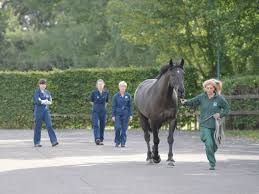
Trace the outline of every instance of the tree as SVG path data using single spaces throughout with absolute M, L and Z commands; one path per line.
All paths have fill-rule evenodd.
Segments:
M 257 9 L 258 1 L 215 1 L 211 1 L 202 0 L 194 1 L 190 0 L 178 1 L 169 1 L 147 0 L 139 1 L 135 0 L 125 1 L 114 0 L 109 2 L 110 15 L 113 25 L 119 27 L 122 38 L 134 43 L 140 43 L 159 48 L 160 52 L 157 57 L 157 62 L 160 63 L 172 55 L 178 57 L 182 56 L 187 60 L 189 64 L 196 66 L 199 71 L 204 77 L 211 76 L 215 76 L 215 66 L 218 59 L 222 66 L 222 72 L 225 74 L 233 74 L 233 72 L 241 72 L 244 70 L 240 66 L 247 69 L 247 64 L 255 62 L 256 56 L 252 50 L 254 49 L 258 51 L 253 44 L 247 45 L 247 38 L 253 39 L 255 43 L 259 36 L 255 31 L 258 24 L 258 18 Z M 249 52 L 245 52 L 247 56 L 243 56 L 243 64 L 238 67 L 235 54 L 228 51 L 238 49 L 229 38 L 234 34 L 238 35 L 238 39 L 244 39 L 239 44 L 248 46 Z M 247 31 L 246 23 L 249 25 L 250 32 Z M 244 50 L 240 53 L 234 53 L 239 55 L 244 54 Z
M 171 58 L 177 59 L 183 57 L 187 61 L 187 65 L 194 66 L 202 77 L 215 77 L 217 64 L 221 64 L 221 71 L 223 75 L 231 75 L 244 72 L 255 73 L 258 67 L 258 26 L 259 16 L 257 7 L 259 0 L 242 1 L 238 0 L 220 1 L 206 0 L 140 0 L 98 0 L 94 1 L 90 0 L 50 0 L 43 1 L 37 0 L 3 0 L 2 4 L 0 21 L 1 29 L 0 41 L 5 48 L 0 50 L 1 61 L 0 69 L 14 69 L 27 70 L 31 69 L 50 70 L 54 68 L 77 68 L 101 66 L 141 66 L 160 65 L 166 62 Z

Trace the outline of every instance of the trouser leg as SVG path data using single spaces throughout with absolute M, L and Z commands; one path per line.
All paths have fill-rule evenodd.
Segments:
M 99 121 L 99 117 L 98 113 L 94 111 L 92 114 L 92 124 L 94 135 L 94 140 L 97 141 L 95 140 L 100 139 L 100 132 Z
M 119 145 L 121 142 L 121 132 L 122 128 L 121 121 L 121 116 L 115 116 L 115 143 Z
M 40 144 L 41 139 L 41 135 L 42 119 L 42 113 L 40 112 L 35 112 L 34 115 L 35 124 L 34 129 L 34 136 L 33 141 L 34 139 L 34 145 L 39 144 Z
M 203 141 L 205 145 L 206 155 L 208 160 L 210 164 L 210 166 L 214 167 L 216 165 L 215 152 L 217 151 L 217 147 L 215 143 L 214 136 L 214 131 L 216 130 L 206 128 L 202 127 L 204 128 L 201 128 L 201 140 Z
M 44 116 L 44 120 L 46 124 L 46 126 L 48 133 L 51 143 L 52 144 L 58 143 L 57 142 L 57 138 L 54 130 L 52 126 L 52 122 L 50 114 L 48 111 L 45 111 Z
M 101 112 L 100 115 L 100 140 L 103 141 L 104 139 L 104 133 L 106 121 L 106 112 Z
M 122 118 L 122 122 L 121 133 L 121 144 L 124 145 L 126 144 L 127 138 L 128 123 L 129 119 L 128 115 L 124 115 Z

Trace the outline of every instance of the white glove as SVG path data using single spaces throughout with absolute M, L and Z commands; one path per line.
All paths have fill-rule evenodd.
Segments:
M 52 101 L 48 101 L 47 99 L 46 105 L 51 105 L 52 103 Z
M 41 104 L 47 105 L 48 101 L 47 99 L 45 100 L 41 100 Z

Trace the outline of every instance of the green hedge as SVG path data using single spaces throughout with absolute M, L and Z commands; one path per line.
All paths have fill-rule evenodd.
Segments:
M 230 79 L 228 79 L 224 80 L 223 85 L 223 89 L 224 95 L 244 95 L 255 94 L 259 95 L 259 76 L 253 75 L 255 76 L 237 76 Z M 259 129 L 259 115 L 239 115 L 237 116 L 228 116 L 226 120 L 226 127 L 229 129 Z M 237 99 L 235 100 L 231 99 L 233 100 L 228 100 L 230 104 L 232 112 L 233 111 L 258 111 L 259 109 L 259 99 Z
M 53 104 L 51 107 L 51 112 L 56 114 L 67 115 L 67 117 L 54 117 L 53 123 L 55 128 L 83 128 L 91 126 L 90 117 L 91 107 L 89 101 L 90 92 L 95 89 L 95 84 L 97 79 L 101 79 L 105 80 L 107 89 L 109 90 L 111 97 L 115 94 L 118 90 L 118 81 L 125 80 L 128 84 L 128 91 L 133 95 L 136 88 L 140 82 L 146 79 L 155 77 L 159 73 L 159 68 L 110 68 L 106 69 L 82 69 L 61 71 L 57 70 L 49 72 L 0 72 L 0 97 L 1 101 L 0 106 L 0 128 L 31 128 L 33 121 L 33 102 L 32 97 L 37 85 L 38 80 L 41 78 L 46 78 L 48 82 L 48 89 L 51 93 L 53 97 Z M 197 80 L 199 80 L 197 72 L 194 68 L 187 68 L 186 73 L 185 86 L 186 84 L 187 97 L 194 96 L 197 92 L 198 85 Z M 138 119 L 136 111 L 134 111 L 134 119 L 130 126 L 134 127 L 138 127 Z M 181 117 L 179 124 L 182 126 L 191 121 L 189 118 Z M 111 111 L 111 98 L 108 108 L 108 125 L 112 125 L 110 117 Z M 186 111 L 186 109 L 182 109 L 181 111 Z

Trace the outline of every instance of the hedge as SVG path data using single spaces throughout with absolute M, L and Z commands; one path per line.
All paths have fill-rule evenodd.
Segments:
M 119 81 L 124 80 L 128 83 L 128 91 L 133 95 L 136 88 L 140 82 L 146 79 L 155 77 L 159 73 L 159 68 L 152 67 L 154 68 L 115 68 L 99 69 L 79 69 L 60 71 L 62 70 L 56 70 L 49 72 L 40 72 L 36 71 L 30 72 L 0 72 L 0 97 L 1 101 L 0 106 L 0 128 L 31 128 L 33 123 L 33 93 L 37 87 L 37 83 L 40 78 L 44 78 L 47 79 L 48 85 L 48 89 L 51 93 L 53 97 L 53 105 L 51 105 L 51 113 L 62 115 L 61 117 L 54 117 L 53 123 L 55 128 L 82 128 L 91 127 L 90 117 L 91 107 L 89 100 L 90 92 L 95 89 L 95 84 L 97 79 L 101 79 L 105 80 L 106 86 L 110 93 L 110 102 L 108 106 L 108 125 L 112 125 L 110 117 L 111 111 L 111 98 L 118 90 L 118 85 Z M 197 82 L 199 79 L 197 72 L 194 68 L 190 67 L 185 70 L 186 71 L 185 84 L 187 93 L 186 94 L 187 97 L 194 96 L 200 89 Z M 138 127 L 138 118 L 136 110 L 134 108 L 134 119 L 130 127 Z M 182 126 L 185 125 L 187 121 L 191 123 L 192 119 L 181 117 L 181 121 L 178 123 Z M 182 113 L 187 109 L 181 109 Z
M 224 80 L 223 85 L 223 89 L 224 95 L 247 95 L 251 94 L 255 95 L 259 95 L 259 77 L 258 75 L 255 75 L 251 76 L 236 76 L 230 79 L 228 79 Z M 226 120 L 226 127 L 229 129 L 259 129 L 259 115 L 241 115 L 233 116 L 235 115 L 231 116 L 228 116 Z M 239 99 L 235 100 L 228 100 L 230 104 L 231 108 L 231 111 L 258 111 L 259 109 L 259 99 Z

